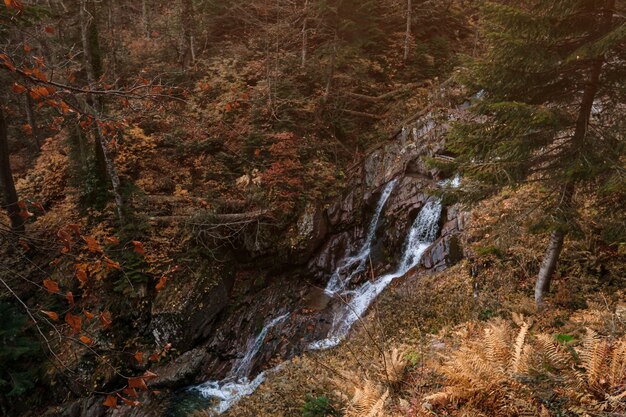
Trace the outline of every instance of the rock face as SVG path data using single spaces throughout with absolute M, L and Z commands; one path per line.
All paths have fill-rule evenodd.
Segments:
M 192 383 L 194 378 L 199 372 L 203 364 L 207 361 L 209 356 L 204 347 L 199 347 L 184 353 L 173 361 L 155 369 L 154 371 L 158 376 L 154 379 L 148 381 L 149 386 L 155 388 L 175 388 Z
M 196 341 L 207 337 L 212 323 L 215 318 L 229 303 L 229 294 L 233 284 L 233 277 L 226 270 L 201 270 L 193 274 L 188 274 L 180 277 L 174 285 L 168 285 L 157 297 L 152 307 L 152 320 L 150 324 L 151 331 L 159 345 L 170 343 L 177 349 L 184 352 L 192 347 Z

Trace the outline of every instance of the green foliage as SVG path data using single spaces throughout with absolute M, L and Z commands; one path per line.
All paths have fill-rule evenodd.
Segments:
M 457 155 L 454 166 L 468 178 L 482 185 L 484 195 L 494 192 L 507 185 L 518 185 L 531 179 L 542 184 L 553 196 L 544 206 L 552 218 L 541 222 L 551 229 L 558 227 L 571 227 L 570 220 L 576 213 L 570 208 L 562 206 L 559 190 L 566 184 L 588 183 L 601 190 L 614 190 L 624 183 L 620 161 L 624 155 L 623 134 L 617 128 L 620 117 L 603 104 L 601 113 L 591 108 L 591 101 L 606 103 L 624 98 L 624 90 L 613 81 L 624 70 L 608 63 L 625 59 L 624 18 L 607 14 L 605 2 L 592 0 L 562 0 L 554 2 L 533 1 L 518 3 L 503 1 L 485 1 L 481 8 L 481 30 L 487 44 L 485 55 L 467 61 L 468 70 L 461 77 L 472 90 L 481 92 L 475 97 L 472 109 L 474 116 L 471 120 L 455 123 L 448 139 L 449 150 Z M 604 62 L 599 77 L 593 78 L 599 62 Z M 586 129 L 587 122 L 594 128 Z
M 307 394 L 305 403 L 302 409 L 302 417 L 338 417 L 340 414 L 332 404 L 330 399 L 326 396 L 322 395 L 317 397 Z
M 571 342 L 576 338 L 572 335 L 564 334 L 556 334 L 555 337 L 556 340 L 560 343 L 566 344 Z
M 34 387 L 38 371 L 37 364 L 37 355 L 41 353 L 38 341 L 28 333 L 27 317 L 6 301 L 0 301 L 0 317 L 2 317 L 0 328 L 0 396 L 12 397 L 24 394 Z

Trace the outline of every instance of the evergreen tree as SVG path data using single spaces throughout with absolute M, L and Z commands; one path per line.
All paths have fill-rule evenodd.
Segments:
M 483 56 L 471 62 L 467 76 L 467 84 L 476 91 L 480 91 L 472 108 L 475 114 L 471 121 L 458 123 L 450 133 L 449 148 L 459 155 L 454 165 L 469 178 L 477 181 L 483 194 L 495 191 L 506 185 L 515 185 L 531 180 L 540 183 L 553 194 L 543 223 L 552 233 L 537 279 L 535 294 L 536 303 L 540 307 L 561 251 L 565 235 L 576 222 L 576 189 L 583 185 L 590 185 L 607 192 L 624 192 L 624 149 L 623 132 L 615 131 L 624 97 L 624 63 L 626 59 L 624 2 L 620 0 L 571 0 L 514 2 L 502 0 L 483 2 L 481 9 L 481 27 L 487 49 Z

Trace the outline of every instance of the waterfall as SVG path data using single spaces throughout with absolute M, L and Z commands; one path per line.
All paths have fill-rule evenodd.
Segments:
M 265 372 L 261 372 L 251 382 L 249 379 L 250 372 L 253 364 L 253 360 L 262 346 L 268 332 L 275 326 L 286 319 L 289 315 L 289 312 L 273 319 L 265 325 L 259 334 L 248 343 L 247 349 L 245 355 L 234 364 L 226 378 L 220 381 L 207 381 L 201 384 L 191 388 L 207 398 L 214 398 L 218 403 L 212 408 L 217 414 L 221 414 L 227 410 L 240 399 L 254 392 L 263 381 L 265 377 Z
M 397 268 L 394 272 L 381 276 L 371 281 L 366 282 L 356 289 L 351 291 L 343 291 L 340 296 L 345 304 L 334 316 L 332 326 L 326 338 L 309 344 L 309 348 L 313 350 L 330 348 L 339 344 L 346 336 L 355 322 L 359 320 L 373 301 L 394 279 L 404 275 L 412 268 L 418 265 L 425 250 L 433 243 L 437 236 L 438 224 L 442 209 L 441 200 L 428 201 L 421 210 L 411 226 L 404 245 L 403 253 Z
M 385 204 L 396 184 L 397 180 L 395 178 L 385 186 L 377 204 L 375 212 L 370 222 L 365 241 L 356 255 L 345 258 L 339 265 L 329 280 L 326 287 L 325 292 L 330 295 L 335 294 L 345 289 L 353 277 L 365 270 L 380 217 L 383 208 Z

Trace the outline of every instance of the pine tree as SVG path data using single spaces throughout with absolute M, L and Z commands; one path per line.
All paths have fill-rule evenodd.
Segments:
M 614 129 L 619 122 L 619 108 L 623 106 L 626 53 L 626 30 L 623 0 L 560 0 L 548 2 L 540 0 L 517 2 L 501 0 L 484 2 L 481 7 L 481 27 L 486 45 L 485 54 L 470 63 L 466 83 L 479 93 L 472 109 L 475 116 L 471 121 L 456 124 L 449 137 L 449 148 L 458 154 L 456 165 L 468 178 L 476 180 L 483 194 L 493 192 L 507 185 L 517 185 L 532 180 L 553 192 L 546 210 L 550 239 L 537 279 L 534 301 L 541 307 L 544 294 L 548 289 L 566 234 L 576 222 L 576 190 L 584 185 L 611 192 L 624 192 L 624 134 Z

